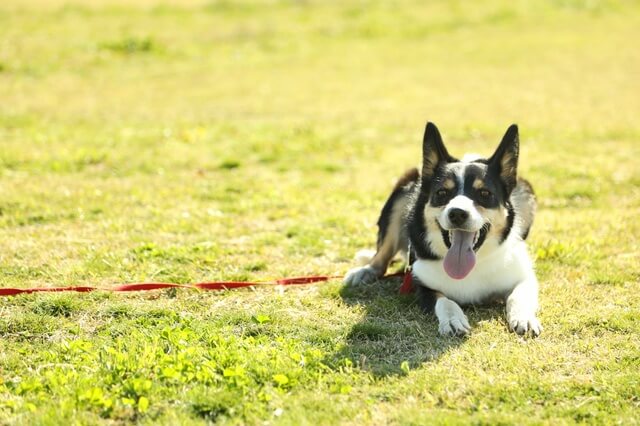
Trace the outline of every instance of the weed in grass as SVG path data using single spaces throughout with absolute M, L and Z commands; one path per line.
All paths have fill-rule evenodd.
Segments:
M 143 38 L 127 37 L 117 41 L 101 43 L 100 48 L 118 53 L 130 54 L 147 53 L 158 49 L 155 42 L 149 38 Z
M 216 391 L 206 387 L 193 389 L 189 395 L 190 407 L 194 414 L 209 421 L 215 422 L 221 420 L 222 417 L 237 416 L 242 416 L 242 402 L 243 397 L 242 392 Z
M 231 160 L 226 160 L 220 163 L 218 167 L 220 168 L 218 169 L 229 170 L 236 169 L 240 167 L 241 165 L 242 164 L 238 161 L 229 159 Z
M 71 295 L 63 295 L 57 297 L 34 302 L 32 309 L 34 313 L 42 315 L 59 316 L 68 317 L 82 309 L 83 305 L 78 298 Z

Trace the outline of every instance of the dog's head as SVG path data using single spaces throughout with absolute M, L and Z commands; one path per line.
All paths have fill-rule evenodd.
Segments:
M 455 279 L 461 279 L 468 275 L 475 265 L 476 254 L 480 249 L 501 244 L 508 234 L 514 219 L 514 210 L 509 200 L 511 194 L 517 183 L 517 168 L 519 144 L 518 127 L 511 124 L 493 155 L 489 159 L 477 158 L 465 158 L 458 160 L 450 156 L 435 125 L 428 123 L 424 135 L 421 195 L 425 201 L 424 214 L 424 221 L 431 250 L 438 256 L 444 259 L 444 268 L 448 275 Z

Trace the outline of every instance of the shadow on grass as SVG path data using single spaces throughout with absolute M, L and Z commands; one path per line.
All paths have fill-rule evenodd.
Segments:
M 404 375 L 411 369 L 417 368 L 422 364 L 436 361 L 452 349 L 465 344 L 466 337 L 442 337 L 438 332 L 438 323 L 434 315 L 423 313 L 417 304 L 415 293 L 407 295 L 398 294 L 402 278 L 387 278 L 368 285 L 345 286 L 340 291 L 340 295 L 347 305 L 364 307 L 365 313 L 361 321 L 353 326 L 347 338 L 347 343 L 335 356 L 339 359 L 350 358 L 357 368 L 369 371 L 376 377 L 384 377 L 394 375 Z M 487 307 L 464 307 L 465 312 L 469 317 L 472 327 L 478 322 L 503 317 L 504 306 L 499 305 Z

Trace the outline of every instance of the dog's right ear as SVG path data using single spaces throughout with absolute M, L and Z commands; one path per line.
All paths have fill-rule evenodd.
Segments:
M 451 160 L 451 158 L 446 149 L 442 140 L 440 133 L 434 123 L 428 122 L 426 126 L 423 141 L 423 161 L 422 174 L 423 178 L 430 178 L 434 175 L 438 165 Z
M 496 171 L 504 183 L 508 194 L 510 194 L 517 184 L 517 168 L 519 153 L 519 133 L 517 124 L 512 124 L 506 132 L 500 144 L 493 155 L 489 160 L 489 164 L 490 168 Z

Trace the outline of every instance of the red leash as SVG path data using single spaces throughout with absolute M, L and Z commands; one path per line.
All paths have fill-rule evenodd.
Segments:
M 58 287 L 20 288 L 0 288 L 0 296 L 11 296 L 25 293 L 48 292 L 85 292 L 100 291 L 123 292 L 144 291 L 171 288 L 183 288 L 214 291 L 267 285 L 301 285 L 327 281 L 331 279 L 343 278 L 340 276 L 309 276 L 307 277 L 299 277 L 279 279 L 274 281 L 256 282 L 221 281 L 190 284 L 160 283 L 142 283 L 126 284 L 113 287 L 100 287 L 80 286 Z
M 328 281 L 334 279 L 339 279 L 343 276 L 307 276 L 305 277 L 298 277 L 278 279 L 273 281 L 255 282 L 222 281 L 191 284 L 159 283 L 142 283 L 126 284 L 113 287 L 102 287 L 80 286 L 58 287 L 16 288 L 0 288 L 0 296 L 14 296 L 20 294 L 28 294 L 42 292 L 77 292 L 86 293 L 96 291 L 125 292 L 144 291 L 171 288 L 181 288 L 214 291 L 251 287 L 279 285 L 281 286 L 302 285 Z M 405 275 L 404 281 L 400 291 L 403 294 L 411 292 L 411 285 L 410 274 L 400 273 L 396 273 L 385 276 L 385 278 Z
M 412 274 L 410 270 L 409 270 L 404 273 L 403 282 L 399 290 L 400 294 L 409 294 L 413 292 L 414 290 L 412 280 Z

